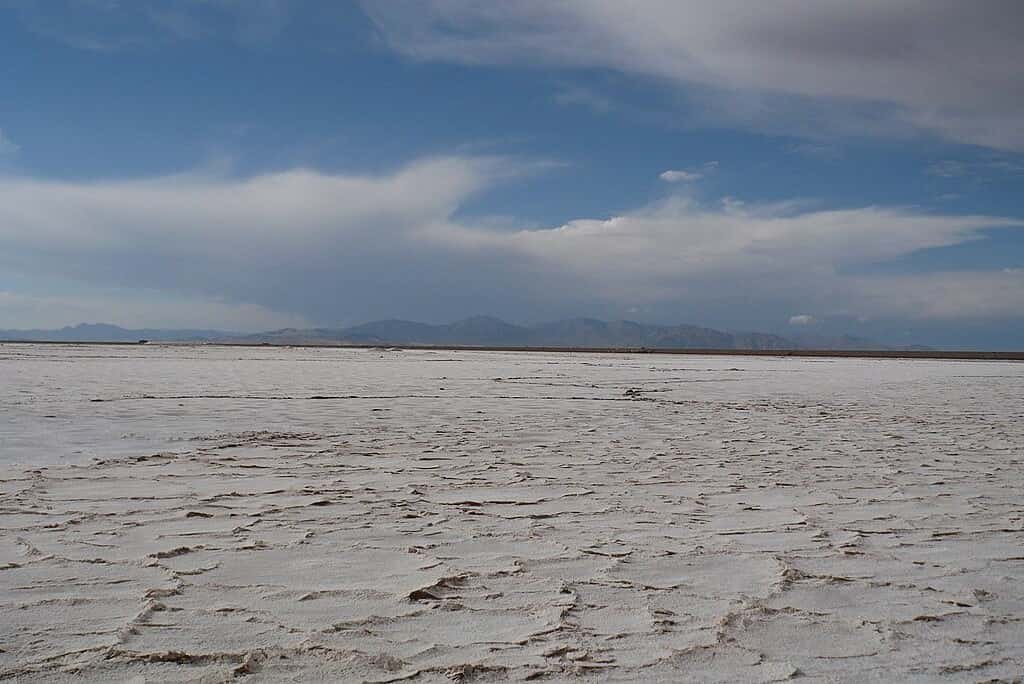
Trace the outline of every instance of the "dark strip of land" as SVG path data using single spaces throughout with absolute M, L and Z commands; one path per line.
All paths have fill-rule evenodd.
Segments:
M 115 341 L 107 342 L 89 341 L 85 342 L 65 341 L 0 340 L 0 344 L 33 344 L 111 346 L 136 346 L 143 344 L 174 346 L 201 346 L 295 348 L 385 349 L 408 350 L 526 352 L 575 353 L 595 354 L 602 353 L 627 354 L 750 356 L 834 358 L 968 360 L 1012 361 L 1024 361 L 1024 352 L 985 351 L 901 350 L 836 350 L 790 349 L 776 350 L 618 347 L 479 346 L 473 345 L 362 344 L 278 343 L 208 342 L 135 342 Z

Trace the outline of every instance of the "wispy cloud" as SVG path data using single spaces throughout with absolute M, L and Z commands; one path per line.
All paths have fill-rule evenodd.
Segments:
M 927 165 L 925 172 L 929 175 L 949 179 L 969 177 L 982 179 L 1004 177 L 1010 177 L 1024 174 L 1024 162 L 1014 159 L 1009 159 L 997 157 L 965 160 L 946 159 L 933 162 Z
M 612 110 L 614 105 L 611 99 L 589 88 L 578 86 L 569 86 L 557 92 L 553 97 L 554 101 L 558 104 L 568 106 L 573 105 L 586 107 L 596 112 L 603 114 Z
M 718 170 L 720 163 L 716 160 L 704 162 L 698 169 L 673 169 L 667 170 L 659 174 L 659 178 L 664 181 L 670 183 L 691 183 L 702 179 L 706 176 L 714 174 Z
M 26 28 L 37 34 L 75 48 L 97 52 L 116 52 L 145 49 L 161 45 L 220 37 L 246 44 L 262 43 L 274 38 L 286 27 L 291 17 L 293 6 L 288 0 L 181 0 L 174 2 L 159 0 L 49 0 L 43 3 L 32 0 L 7 0 L 0 8 L 11 8 Z
M 819 142 L 804 142 L 792 145 L 788 149 L 789 152 L 813 159 L 825 161 L 835 161 L 841 159 L 844 154 L 842 147 L 836 144 Z
M 941 160 L 932 163 L 927 166 L 926 171 L 929 175 L 945 178 L 955 178 L 963 176 L 967 171 L 967 166 L 962 162 L 951 160 Z
M 776 128 L 784 119 L 793 132 L 805 127 L 871 134 L 922 131 L 953 140 L 1004 149 L 1024 149 L 1024 74 L 1024 44 L 1019 37 L 1024 5 L 1010 1 L 971 3 L 922 0 L 852 3 L 842 0 L 758 2 L 726 0 L 712 4 L 697 0 L 620 3 L 577 0 L 555 3 L 534 1 L 483 4 L 467 0 L 364 1 L 363 6 L 395 49 L 416 59 L 479 63 L 525 63 L 608 69 L 643 75 L 693 89 L 726 116 Z
M 9 138 L 1 128 L 0 131 L 0 157 L 16 154 L 21 148 Z
M 666 170 L 659 175 L 660 180 L 671 183 L 688 182 L 696 181 L 704 177 L 702 173 L 701 173 L 682 170 Z

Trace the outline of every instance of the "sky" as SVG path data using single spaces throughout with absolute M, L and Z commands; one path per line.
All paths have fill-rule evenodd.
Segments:
M 590 0 L 483 2 L 464 0 L 0 0 L 0 330 L 104 321 L 130 327 L 186 327 L 251 331 L 293 326 L 338 327 L 387 317 L 442 323 L 482 313 L 526 324 L 578 316 L 795 334 L 853 334 L 888 343 L 995 349 L 1024 349 L 1024 24 L 1024 4 L 1016 0 L 778 0 L 755 3 L 744 0 Z

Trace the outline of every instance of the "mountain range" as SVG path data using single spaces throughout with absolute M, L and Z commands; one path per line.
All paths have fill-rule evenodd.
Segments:
M 237 337 L 237 334 L 214 330 L 188 329 L 126 329 L 115 325 L 103 323 L 83 323 L 73 326 L 68 326 L 58 329 L 0 329 L 0 340 L 14 341 L 95 342 L 133 342 L 141 340 L 176 342 L 202 342 Z
M 568 319 L 528 326 L 515 325 L 490 316 L 477 316 L 446 324 L 429 324 L 395 319 L 376 321 L 346 328 L 289 328 L 251 334 L 244 334 L 213 330 L 171 329 L 127 329 L 108 324 L 81 324 L 53 330 L 0 330 L 0 340 L 22 340 L 76 342 L 135 342 L 141 340 L 175 342 L 229 342 L 234 343 L 465 346 L 496 347 L 545 347 L 780 350 L 784 349 L 873 350 L 897 349 L 868 339 L 850 336 L 822 336 L 805 334 L 789 337 L 757 332 L 730 332 L 689 325 L 664 326 L 625 321 L 605 321 L 588 318 Z

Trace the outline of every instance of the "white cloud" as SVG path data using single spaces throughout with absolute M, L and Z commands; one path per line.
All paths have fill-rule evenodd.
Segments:
M 254 256 L 286 258 L 292 253 L 301 254 L 359 236 L 372 235 L 376 241 L 421 222 L 446 217 L 466 198 L 489 183 L 505 166 L 495 158 L 436 158 L 416 162 L 389 176 L 332 176 L 302 168 L 238 180 L 196 173 L 138 181 L 82 183 L 10 178 L 0 180 L 0 240 L 17 242 L 22 248 L 58 248 L 83 256 L 124 248 L 126 238 L 139 249 L 161 248 L 155 255 L 239 260 L 239 246 L 268 251 Z
M 949 0 L 870 0 L 852 3 L 845 0 L 750 2 L 746 0 L 644 0 L 628 3 L 607 0 L 524 1 L 512 3 L 480 3 L 469 0 L 413 0 L 362 4 L 394 48 L 417 59 L 481 63 L 528 63 L 619 70 L 689 86 L 720 115 L 776 127 L 781 116 L 791 129 L 823 127 L 870 133 L 916 130 L 993 148 L 1024 149 L 1024 46 L 1019 29 L 1024 18 L 1024 5 L 1014 0 L 968 3 Z M 805 121 L 813 103 L 818 104 L 814 122 Z
M 432 288 L 453 290 L 452 310 L 468 295 L 448 280 L 460 276 L 445 263 L 445 255 L 421 237 L 435 222 L 444 222 L 473 195 L 501 178 L 521 172 L 520 166 L 494 157 L 451 157 L 420 160 L 386 175 L 330 175 L 303 168 L 239 179 L 200 172 L 138 181 L 70 182 L 0 177 L 0 272 L 69 278 L 95 286 L 157 290 L 198 297 L 223 297 L 230 302 L 255 303 L 275 311 L 297 312 L 321 323 L 362 318 L 380 309 L 382 300 L 407 302 L 406 315 L 438 303 Z
M 488 233 L 448 224 L 452 239 L 471 244 L 495 245 L 575 268 L 578 272 L 607 280 L 618 272 L 634 277 L 721 275 L 752 277 L 762 273 L 783 273 L 799 264 L 802 272 L 838 272 L 844 268 L 892 259 L 921 249 L 953 245 L 981 237 L 981 228 L 1021 225 L 1019 220 L 978 216 L 937 216 L 896 209 L 874 207 L 840 210 L 805 211 L 800 203 L 753 206 L 729 202 L 722 210 L 709 210 L 689 200 L 674 197 L 632 213 L 605 219 L 578 219 L 554 229 L 527 230 L 511 233 Z
M 682 170 L 667 170 L 662 173 L 659 176 L 663 181 L 671 183 L 684 182 L 690 182 L 702 179 L 704 174 Z
M 935 282 L 930 276 L 908 276 L 899 280 L 848 276 L 849 272 L 929 248 L 950 246 L 984 238 L 983 228 L 1024 226 L 1023 220 L 981 216 L 939 216 L 902 209 L 876 207 L 836 210 L 808 210 L 803 203 L 752 206 L 729 201 L 720 209 L 708 209 L 688 200 L 675 197 L 638 211 L 606 219 L 579 219 L 553 229 L 492 233 L 452 224 L 434 227 L 437 240 L 480 253 L 495 251 L 511 254 L 528 263 L 544 264 L 548 273 L 565 274 L 559 290 L 564 295 L 575 289 L 617 301 L 690 302 L 712 301 L 725 308 L 739 301 L 750 305 L 752 311 L 765 307 L 813 306 L 814 310 L 871 317 L 885 313 L 902 316 L 949 318 L 1010 314 L 1014 306 L 985 309 L 975 305 L 988 286 L 997 284 L 985 274 L 959 274 L 946 291 L 961 283 L 975 294 L 949 298 L 945 303 L 915 310 L 924 283 Z M 886 302 L 876 299 L 871 283 L 887 282 Z M 1019 314 L 1024 316 L 1024 296 L 1020 296 Z
M 480 311 L 515 318 L 536 318 L 590 310 L 596 305 L 699 312 L 720 318 L 811 310 L 828 315 L 950 318 L 1024 316 L 1022 276 L 1017 272 L 852 276 L 867 266 L 923 250 L 985 239 L 984 229 L 1020 227 L 1024 221 L 990 216 L 937 215 L 909 209 L 878 207 L 823 209 L 796 202 L 760 206 L 732 201 L 709 207 L 677 196 L 609 218 L 581 218 L 553 228 L 525 228 L 457 217 L 474 196 L 522 169 L 522 165 L 496 158 L 452 157 L 420 160 L 383 176 L 331 175 L 300 169 L 239 179 L 199 173 L 130 182 L 66 182 L 0 178 L 0 271 L 74 280 L 120 292 L 161 292 L 167 297 L 237 306 L 252 305 L 326 324 L 387 316 L 445 319 Z
M 808 326 L 814 324 L 816 320 L 813 315 L 805 314 L 797 314 L 799 315 L 794 315 L 789 318 L 789 324 L 796 326 Z

